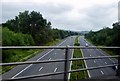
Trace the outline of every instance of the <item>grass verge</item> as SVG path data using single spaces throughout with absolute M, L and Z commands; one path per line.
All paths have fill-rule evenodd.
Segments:
M 71 81 L 79 80 L 82 79 L 86 79 L 88 76 L 87 71 L 82 71 L 78 72 L 75 72 L 71 73 L 70 80 Z M 85 68 L 85 65 L 84 60 L 80 60 L 76 61 L 73 61 L 72 64 L 71 68 L 72 70 Z M 75 49 L 73 54 L 73 58 L 82 58 L 82 54 L 80 49 Z M 75 42 L 76 43 L 73 45 L 78 46 L 80 45 L 78 42 L 78 37 L 76 37 Z
M 3 63 L 14 62 L 22 62 L 27 60 L 40 53 L 45 49 L 4 49 L 6 50 L 2 50 L 2 56 L 3 62 L 2 60 Z M 4 66 L 1 68 L 0 66 L 0 75 L 10 70 L 16 66 Z M 47 44 L 45 44 L 50 46 L 51 45 L 55 45 L 62 41 L 62 40 L 57 39 L 54 41 L 50 42 Z
M 118 55 L 119 51 L 119 49 L 100 49 L 110 55 Z M 94 44 L 91 40 L 87 39 L 86 40 L 88 41 L 92 44 L 96 46 L 98 45 L 96 44 Z

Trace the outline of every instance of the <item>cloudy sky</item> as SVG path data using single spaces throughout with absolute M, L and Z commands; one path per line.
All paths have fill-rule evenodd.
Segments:
M 112 27 L 112 23 L 117 22 L 118 20 L 118 1 L 120 0 L 2 0 L 2 22 L 6 22 L 8 19 L 12 19 L 20 13 L 18 12 L 22 12 L 26 10 L 33 11 L 33 10 L 36 11 L 40 12 L 43 16 L 45 18 L 49 21 L 51 21 L 53 29 L 54 28 L 63 29 L 67 30 L 80 31 L 98 30 L 103 28 L 104 27 Z

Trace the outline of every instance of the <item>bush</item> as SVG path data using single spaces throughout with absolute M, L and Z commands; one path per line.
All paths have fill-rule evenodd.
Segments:
M 27 45 L 34 45 L 34 41 L 31 35 L 19 33 L 15 33 L 15 32 L 9 30 L 9 29 L 5 27 L 3 28 L 2 29 L 2 44 L 5 46 L 14 46 Z

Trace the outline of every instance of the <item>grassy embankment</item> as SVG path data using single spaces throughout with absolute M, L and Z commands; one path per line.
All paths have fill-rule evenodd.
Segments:
M 118 54 L 114 54 L 116 53 L 112 51 L 115 49 L 100 49 L 110 55 L 116 55 Z M 98 45 L 96 44 L 95 44 L 90 40 L 86 38 L 86 40 L 90 42 L 92 44 L 96 46 Z M 100 44 L 99 46 L 101 46 Z M 103 45 L 102 44 L 102 46 L 103 46 Z
M 42 52 L 44 49 L 6 49 L 5 52 L 4 50 L 2 54 L 5 54 L 3 53 L 7 54 L 7 59 L 4 59 L 3 63 L 4 62 L 21 62 L 25 61 L 38 54 Z M 16 66 L 3 66 L 1 71 L 1 68 L 0 70 L 0 74 L 2 74 L 6 72 L 15 67 Z M 45 45 L 50 45 L 48 46 L 52 45 L 55 45 L 62 41 L 63 40 L 56 39 L 56 40 L 48 43 Z M 1 56 L 4 57 L 4 55 Z
M 86 79 L 88 76 L 87 71 L 82 71 L 78 72 L 75 72 L 71 73 L 71 77 L 70 78 L 71 80 L 69 81 L 73 81 L 82 79 Z M 76 61 L 73 61 L 72 64 L 71 68 L 72 70 L 85 68 L 85 65 L 84 60 L 80 60 Z M 73 58 L 82 58 L 82 56 L 81 49 L 75 49 L 73 54 Z M 78 41 L 78 35 L 75 40 L 75 44 L 73 45 L 78 46 L 80 45 Z

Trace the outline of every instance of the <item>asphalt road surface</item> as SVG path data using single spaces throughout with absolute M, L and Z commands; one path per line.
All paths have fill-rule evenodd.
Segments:
M 106 65 L 110 65 L 114 63 L 118 63 L 118 61 L 116 59 L 110 58 L 105 59 L 107 58 L 103 59 L 97 59 L 85 60 L 85 64 L 87 68 L 92 67 L 102 66 Z M 111 67 L 107 67 L 107 68 L 96 69 L 87 71 L 89 76 L 89 78 L 97 77 L 104 76 L 116 75 L 116 71 Z M 82 53 L 84 57 L 89 57 L 104 56 L 108 56 L 108 54 L 107 54 L 101 50 L 99 49 L 82 49 Z M 93 46 L 93 45 L 89 43 L 89 42 L 85 40 L 83 36 L 81 36 L 80 35 L 79 40 L 81 46 L 85 46 L 87 44 L 89 46 Z
M 57 72 L 64 71 L 64 62 L 56 62 L 54 63 L 49 63 L 33 64 L 21 65 L 17 66 L 8 72 L 4 74 L 3 74 L 2 78 L 4 79 L 5 78 L 13 78 L 26 76 L 35 75 L 49 73 L 53 73 Z M 40 54 L 39 54 L 36 56 L 28 60 L 29 61 L 34 61 L 47 60 L 51 60 L 64 59 L 65 57 L 65 50 L 63 49 L 49 49 L 44 51 Z M 60 46 L 68 46 L 66 45 L 72 46 L 74 45 L 75 37 L 76 36 L 70 36 L 72 37 L 68 37 L 65 39 L 59 44 L 57 45 Z M 58 75 L 57 75 L 45 77 L 39 78 L 39 79 L 63 79 L 64 77 L 64 75 L 62 74 Z M 69 56 L 67 57 L 71 58 L 73 51 L 73 49 L 69 49 Z M 26 80 L 20 80 L 23 81 L 28 81 Z M 70 63 L 69 61 L 69 65 L 70 67 Z M 38 78 L 34 78 L 34 79 L 38 79 Z

